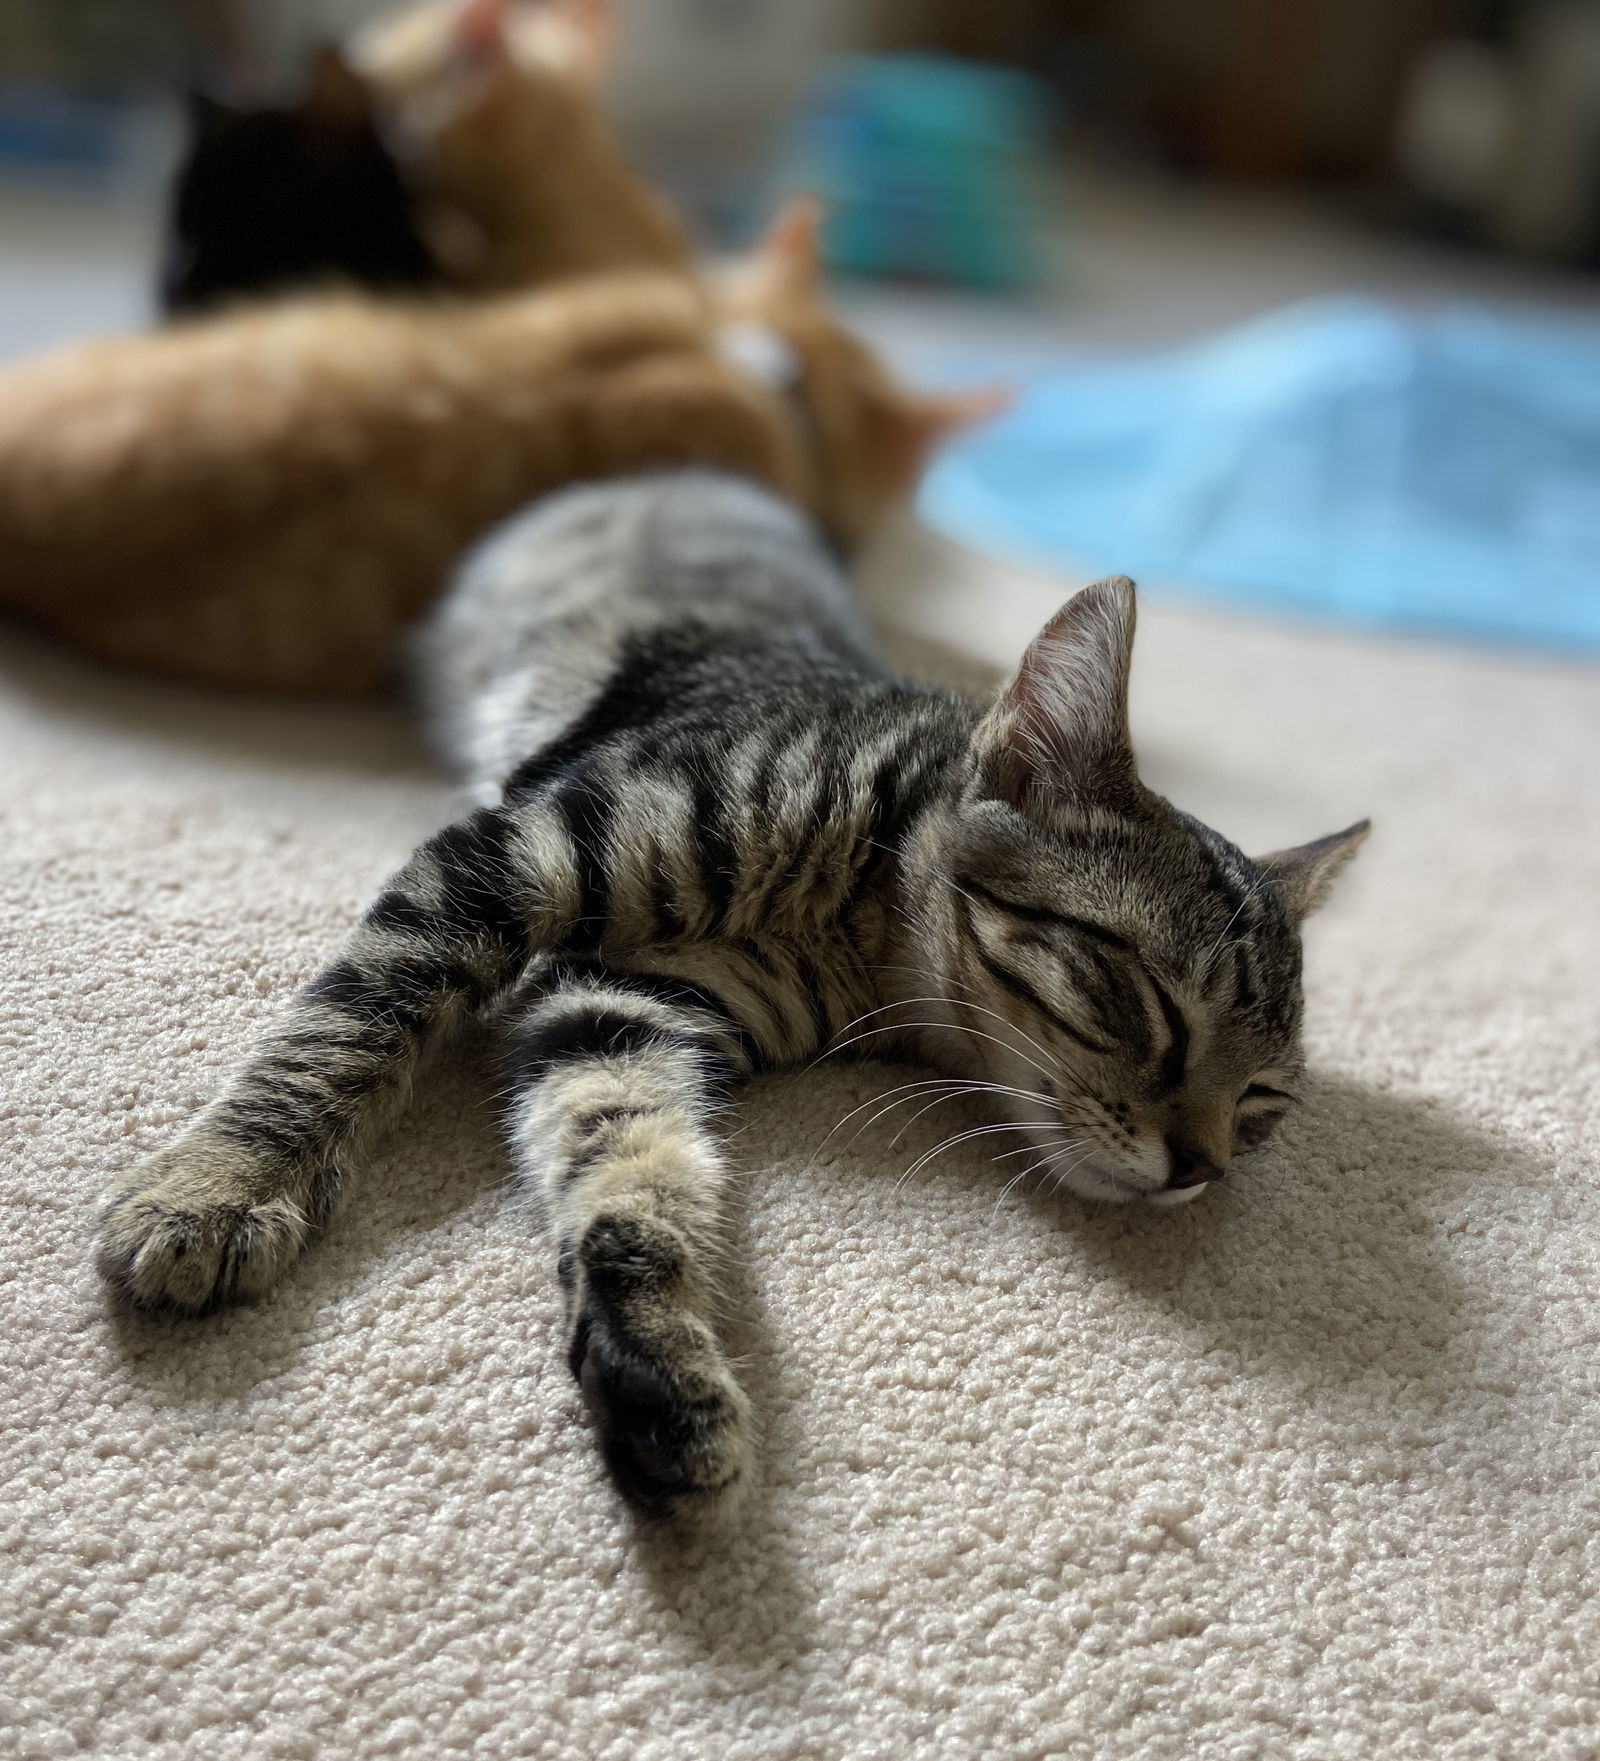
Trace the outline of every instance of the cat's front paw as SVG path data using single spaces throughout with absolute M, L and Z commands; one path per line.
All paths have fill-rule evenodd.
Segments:
M 291 1178 L 224 1142 L 201 1138 L 179 1143 L 145 1160 L 118 1180 L 108 1194 L 100 1218 L 96 1263 L 101 1276 L 117 1294 L 141 1307 L 197 1313 L 263 1295 L 302 1250 L 310 1225 Z
M 750 1408 L 711 1329 L 687 1301 L 683 1244 L 672 1231 L 653 1221 L 604 1215 L 589 1225 L 576 1256 L 579 1278 L 569 1362 L 598 1428 L 602 1451 L 614 1481 L 633 1503 L 650 1515 L 691 1520 L 720 1516 L 746 1487 L 752 1464 Z

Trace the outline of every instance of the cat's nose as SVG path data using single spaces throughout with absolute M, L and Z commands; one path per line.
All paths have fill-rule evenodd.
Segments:
M 1227 1171 L 1203 1151 L 1172 1136 L 1168 1136 L 1165 1141 L 1168 1158 L 1168 1177 L 1166 1183 L 1167 1189 L 1185 1189 L 1221 1180 Z

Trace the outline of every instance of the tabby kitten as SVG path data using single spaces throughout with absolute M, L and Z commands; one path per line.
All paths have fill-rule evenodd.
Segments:
M 189 149 L 176 175 L 160 287 L 161 308 L 170 315 L 322 282 L 346 281 L 381 290 L 421 287 L 439 277 L 414 221 L 410 198 L 399 165 L 378 133 L 366 89 L 335 49 L 324 49 L 315 60 L 308 94 L 300 104 L 286 108 L 240 109 L 198 92 L 191 98 Z
M 115 1182 L 102 1219 L 98 1264 L 113 1287 L 138 1303 L 196 1311 L 267 1292 L 335 1205 L 348 1167 L 404 1097 L 423 1052 L 469 1015 L 494 1015 L 502 1029 L 514 1092 L 509 1139 L 521 1179 L 543 1198 L 565 1300 L 568 1351 L 617 1484 L 646 1511 L 680 1515 L 716 1509 L 750 1475 L 752 1416 L 720 1343 L 722 1235 L 736 1177 L 717 1125 L 733 1089 L 755 1071 L 794 1065 L 851 1038 L 924 1058 L 985 1091 L 1060 1184 L 1097 1199 L 1191 1200 L 1292 1106 L 1301 1069 L 1299 923 L 1365 834 L 1366 825 L 1256 862 L 1140 785 L 1125 719 L 1134 594 L 1124 579 L 1086 588 L 1044 629 L 987 715 L 950 693 L 893 678 L 877 661 L 846 583 L 813 528 L 777 498 L 728 477 L 688 473 L 569 491 L 515 518 L 471 559 L 430 633 L 426 670 L 449 743 L 484 804 L 419 848 L 224 1091 L 175 1142 Z

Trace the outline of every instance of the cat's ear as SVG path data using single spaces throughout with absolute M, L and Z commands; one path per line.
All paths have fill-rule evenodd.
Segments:
M 458 53 L 475 65 L 491 64 L 506 57 L 509 53 L 505 0 L 458 0 L 454 23 L 455 41 Z
M 1335 878 L 1351 859 L 1370 833 L 1370 821 L 1364 819 L 1342 831 L 1305 844 L 1259 857 L 1257 865 L 1266 873 L 1293 919 L 1300 921 L 1323 902 Z
M 822 204 L 815 195 L 803 194 L 788 201 L 758 242 L 749 264 L 749 275 L 764 291 L 776 295 L 814 297 L 821 293 L 823 275 L 821 246 Z
M 371 96 L 365 83 L 353 69 L 339 48 L 325 43 L 313 55 L 303 112 L 307 120 L 322 128 L 351 133 L 368 125 L 372 116 Z
M 896 399 L 885 411 L 882 434 L 873 440 L 878 452 L 907 491 L 914 489 L 937 450 L 958 433 L 997 417 L 1012 406 L 1016 395 L 1012 387 L 996 386 L 932 396 L 910 393 Z
M 544 11 L 568 32 L 575 51 L 576 70 L 597 83 L 608 71 L 615 57 L 617 24 L 613 0 L 546 0 Z
M 1028 646 L 1017 672 L 973 736 L 978 779 L 985 793 L 1027 812 L 1063 799 L 1112 801 L 1126 798 L 1139 788 L 1128 723 L 1128 681 L 1136 612 L 1133 582 L 1114 576 L 1079 591 Z
M 197 84 L 189 87 L 186 94 L 186 104 L 191 135 L 196 140 L 213 140 L 225 132 L 240 116 L 240 111 L 205 87 Z
M 1007 412 L 1014 406 L 1017 394 L 1014 387 L 998 384 L 941 395 L 918 397 L 914 412 L 928 452 L 964 429 L 982 424 Z

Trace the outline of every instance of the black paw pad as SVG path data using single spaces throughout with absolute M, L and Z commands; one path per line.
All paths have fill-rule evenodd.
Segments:
M 666 1514 L 678 1500 L 706 1495 L 725 1489 L 725 1480 L 708 1480 L 700 1464 L 707 1456 L 706 1444 L 725 1418 L 720 1399 L 690 1401 L 662 1366 L 648 1359 L 615 1332 L 605 1317 L 590 1310 L 580 1318 L 574 1334 L 570 1362 L 587 1406 L 599 1429 L 602 1453 L 615 1483 L 632 1502 L 651 1514 Z

